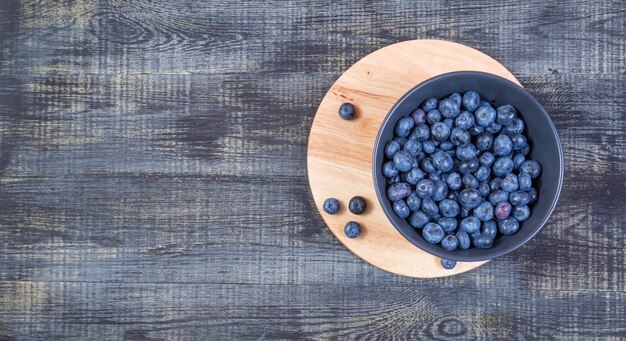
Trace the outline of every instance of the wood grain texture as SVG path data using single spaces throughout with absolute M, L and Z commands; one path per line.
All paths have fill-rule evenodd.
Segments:
M 254 339 L 623 340 L 626 336 L 626 237 L 626 135 L 626 21 L 623 1 L 485 1 L 477 2 L 423 1 L 359 1 L 340 3 L 317 0 L 262 2 L 220 1 L 5 1 L 0 1 L 0 340 L 195 340 Z M 506 66 L 551 114 L 563 143 L 566 166 L 562 195 L 553 217 L 539 235 L 520 250 L 459 276 L 429 280 L 411 279 L 390 274 L 364 263 L 343 247 L 326 228 L 309 191 L 306 170 L 306 144 L 315 111 L 330 85 L 354 62 L 383 46 L 410 39 L 442 39 L 462 43 L 487 53 Z
M 440 263 L 440 259 L 418 249 L 397 231 L 386 216 L 377 198 L 373 184 L 372 165 L 374 144 L 382 122 L 395 103 L 415 85 L 435 76 L 449 72 L 472 70 L 496 74 L 519 84 L 513 75 L 497 61 L 479 51 L 460 44 L 445 41 L 423 39 L 407 41 L 390 45 L 373 52 L 352 65 L 330 88 L 324 97 L 316 113 L 310 132 L 307 153 L 308 178 L 318 210 L 334 235 L 351 251 L 369 263 L 392 273 L 419 278 L 430 278 L 450 276 L 476 268 L 486 262 L 459 262 L 452 271 L 444 269 Z M 351 198 L 357 195 L 364 196 L 368 206 L 366 212 L 357 217 L 351 214 L 346 208 Z M 343 228 L 349 220 L 357 220 L 363 228 L 363 234 L 357 239 L 346 238 Z M 323 201 L 332 196 L 339 200 L 343 208 L 335 215 L 324 214 Z M 346 121 L 338 117 L 338 108 L 345 102 L 353 103 L 357 113 L 353 119 Z

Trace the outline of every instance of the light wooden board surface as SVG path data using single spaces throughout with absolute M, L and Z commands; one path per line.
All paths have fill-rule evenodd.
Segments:
M 309 181 L 316 205 L 333 234 L 349 249 L 364 260 L 384 270 L 401 275 L 420 278 L 444 277 L 468 271 L 486 262 L 459 262 L 453 270 L 447 270 L 441 266 L 439 258 L 422 251 L 404 238 L 391 224 L 377 199 L 372 179 L 372 159 L 374 143 L 381 123 L 393 105 L 410 89 L 421 82 L 437 75 L 453 71 L 470 70 L 489 72 L 519 83 L 511 73 L 496 60 L 481 52 L 460 44 L 438 40 L 411 40 L 384 47 L 364 57 L 347 70 L 331 87 L 318 108 L 310 133 L 307 158 Z M 366 198 L 368 207 L 363 215 L 354 215 L 347 208 L 349 200 L 358 194 Z M 345 236 L 343 229 L 345 223 L 352 220 L 359 222 L 364 232 L 359 238 L 351 239 Z M 351 102 L 358 112 L 352 120 L 343 120 L 338 115 L 338 109 L 343 102 Z M 322 208 L 324 200 L 332 196 L 341 202 L 341 210 L 335 215 L 326 214 Z

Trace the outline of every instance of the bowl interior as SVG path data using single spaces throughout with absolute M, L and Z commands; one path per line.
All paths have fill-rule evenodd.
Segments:
M 508 253 L 522 245 L 538 232 L 548 219 L 556 204 L 561 188 L 563 176 L 563 159 L 561 147 L 557 132 L 549 116 L 537 101 L 521 87 L 501 77 L 486 73 L 466 71 L 444 74 L 430 79 L 418 85 L 402 97 L 393 107 L 383 122 L 378 134 L 374 149 L 373 173 L 377 196 L 386 214 L 394 226 L 404 237 L 423 250 L 440 257 L 462 261 L 477 261 L 489 259 Z M 511 236 L 497 237 L 492 248 L 484 250 L 472 248 L 465 250 L 445 251 L 438 245 L 434 245 L 424 240 L 420 231 L 410 226 L 406 220 L 396 216 L 386 195 L 386 180 L 382 173 L 382 165 L 385 161 L 384 148 L 386 142 L 393 138 L 394 127 L 399 119 L 411 113 L 426 99 L 432 97 L 441 98 L 454 92 L 463 93 L 470 90 L 475 90 L 485 99 L 491 102 L 494 107 L 505 104 L 512 104 L 526 123 L 525 134 L 532 149 L 528 157 L 542 164 L 542 175 L 532 181 L 539 194 L 538 199 L 531 207 L 531 217 L 521 224 L 518 232 Z

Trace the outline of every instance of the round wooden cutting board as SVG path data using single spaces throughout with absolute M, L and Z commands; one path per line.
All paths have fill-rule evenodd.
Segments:
M 413 40 L 390 45 L 367 55 L 352 66 L 333 84 L 321 102 L 313 122 L 309 138 L 307 160 L 309 183 L 317 207 L 332 233 L 352 252 L 372 265 L 396 274 L 419 278 L 444 277 L 468 271 L 486 262 L 459 262 L 453 270 L 442 269 L 439 258 L 422 251 L 399 234 L 389 221 L 377 199 L 372 178 L 372 165 L 373 147 L 380 125 L 393 105 L 409 90 L 419 83 L 437 75 L 454 71 L 473 70 L 495 74 L 519 84 L 513 75 L 502 65 L 492 58 L 472 48 L 456 43 L 434 40 Z M 363 196 L 367 202 L 367 211 L 361 215 L 353 215 L 347 208 L 350 198 L 358 195 Z M 343 231 L 344 225 L 351 220 L 361 223 L 363 233 L 356 239 L 347 238 Z M 343 120 L 338 115 L 338 109 L 343 102 L 351 102 L 358 112 L 352 120 Z M 323 201 L 331 196 L 339 200 L 341 207 L 337 214 L 329 215 L 322 210 Z

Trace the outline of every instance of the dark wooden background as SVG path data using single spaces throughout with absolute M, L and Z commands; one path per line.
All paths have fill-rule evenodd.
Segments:
M 0 1 L 0 340 L 68 340 L 383 339 L 623 340 L 626 336 L 625 226 L 626 220 L 626 4 L 622 1 L 427 1 L 366 1 L 362 2 L 292 1 L 5 1 Z M 329 233 L 315 207 L 306 181 L 306 147 L 309 129 L 317 106 L 333 81 L 359 58 L 390 43 L 417 38 L 447 39 L 480 49 L 505 64 L 551 113 L 564 147 L 566 170 L 562 198 L 547 227 L 519 251 L 465 274 L 435 281 L 404 278 L 376 269 L 351 254 Z

